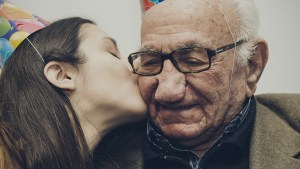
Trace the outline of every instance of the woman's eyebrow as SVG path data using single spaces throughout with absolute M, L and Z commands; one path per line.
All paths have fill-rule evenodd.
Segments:
M 100 40 L 102 41 L 105 40 L 103 41 L 107 40 L 113 43 L 110 43 L 114 45 L 113 46 L 117 52 L 118 53 L 119 53 L 119 48 L 117 47 L 117 43 L 115 39 L 108 36 L 104 36 L 106 37 L 102 37 Z M 114 54 L 112 55 L 119 59 L 121 59 L 121 57 L 117 54 Z
M 101 40 L 105 39 L 109 40 L 113 43 L 116 48 L 117 48 L 117 44 L 116 40 L 108 36 L 104 36 L 106 37 L 101 38 Z

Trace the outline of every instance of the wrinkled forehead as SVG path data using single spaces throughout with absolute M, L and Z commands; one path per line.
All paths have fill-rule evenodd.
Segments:
M 175 35 L 182 36 L 179 34 L 185 35 L 190 33 L 188 32 L 197 32 L 197 37 L 189 37 L 194 38 L 193 41 L 197 40 L 197 38 L 200 38 L 207 42 L 209 39 L 209 43 L 218 45 L 218 43 L 224 43 L 224 41 L 233 41 L 233 39 L 225 19 L 224 13 L 229 25 L 232 31 L 237 31 L 239 23 L 235 16 L 232 4 L 227 2 L 215 0 L 190 0 L 186 1 L 178 0 L 167 0 L 153 7 L 146 12 L 143 18 L 141 36 L 142 42 L 142 46 L 151 36 L 154 40 L 153 35 L 161 35 L 158 37 L 168 37 L 177 39 Z M 190 36 L 186 36 L 187 38 Z

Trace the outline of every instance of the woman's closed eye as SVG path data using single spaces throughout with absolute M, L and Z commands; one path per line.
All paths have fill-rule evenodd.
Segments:
M 104 46 L 104 50 L 105 50 L 109 53 L 115 57 L 119 59 L 121 59 L 117 45 L 115 40 L 110 37 L 106 37 L 104 38 L 103 39 L 105 44 Z
M 115 53 L 117 52 L 107 52 L 109 53 L 115 57 L 119 59 L 121 59 L 119 55 L 117 54 Z

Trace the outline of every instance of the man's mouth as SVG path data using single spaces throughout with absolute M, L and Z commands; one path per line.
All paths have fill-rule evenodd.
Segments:
M 158 103 L 157 108 L 163 109 L 178 110 L 188 110 L 195 106 L 194 104 L 187 105 L 171 104 L 159 104 Z

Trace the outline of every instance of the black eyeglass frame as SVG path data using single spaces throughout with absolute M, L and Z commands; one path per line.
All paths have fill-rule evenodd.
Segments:
M 169 59 L 178 71 L 182 73 L 198 73 L 207 70 L 211 67 L 211 58 L 216 55 L 231 49 L 240 45 L 246 42 L 246 40 L 242 39 L 234 43 L 226 45 L 222 47 L 215 49 L 211 49 L 199 47 L 184 48 L 175 50 L 168 54 L 163 54 L 159 52 L 149 51 L 135 52 L 130 54 L 128 58 L 128 61 L 133 69 L 133 73 L 144 76 L 153 76 L 161 73 L 163 68 L 163 64 L 166 59 Z M 184 50 L 191 49 L 197 49 L 195 48 L 200 48 L 206 50 L 209 61 L 209 63 L 208 67 L 200 70 L 194 71 L 182 71 L 173 57 L 173 53 Z M 162 57 L 160 69 L 157 73 L 145 74 L 136 72 L 133 65 L 133 61 L 138 57 L 134 57 L 139 54 L 154 54 Z

